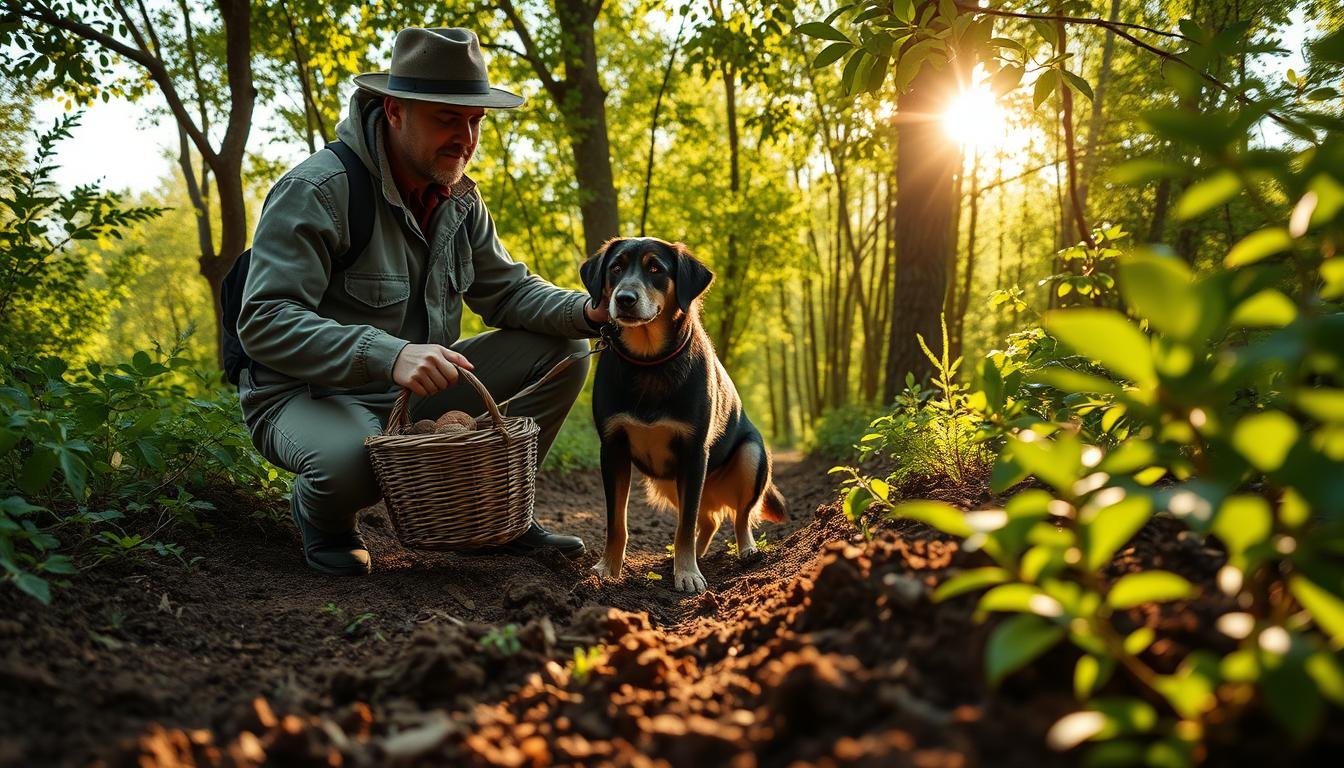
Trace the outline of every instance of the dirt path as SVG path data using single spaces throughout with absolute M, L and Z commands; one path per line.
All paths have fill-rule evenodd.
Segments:
M 675 523 L 669 515 L 651 512 L 641 501 L 632 505 L 630 555 L 624 580 L 602 585 L 587 571 L 597 557 L 592 553 L 573 565 L 562 558 L 468 557 L 408 551 L 397 544 L 381 509 L 364 513 L 364 528 L 376 565 L 368 579 L 326 579 L 303 568 L 292 527 L 261 522 L 239 509 L 232 524 L 217 514 L 212 533 L 186 545 L 190 556 L 202 557 L 190 570 L 168 559 L 97 568 L 60 593 L 52 608 L 41 609 L 10 589 L 0 595 L 0 744 L 0 765 L 82 764 L 156 722 L 171 728 L 217 728 L 226 736 L 253 699 L 262 695 L 278 712 L 322 710 L 333 688 L 406 656 L 418 633 L 465 624 L 521 625 L 543 616 L 562 627 L 582 608 L 598 604 L 646 614 L 653 626 L 671 626 L 695 611 L 702 601 L 672 591 L 669 553 Z M 544 525 L 583 536 L 592 552 L 601 547 L 604 525 L 600 479 L 595 472 L 541 477 L 536 510 Z M 783 454 L 777 462 L 777 481 L 793 503 L 794 517 L 787 525 L 758 528 L 774 544 L 807 523 L 829 488 L 822 464 Z M 716 592 L 752 576 L 726 550 L 732 534 L 725 526 L 701 566 Z M 507 674 L 463 694 L 482 698 L 516 684 L 527 661 L 520 657 Z M 757 570 L 780 557 L 774 546 Z
M 85 575 L 45 611 L 7 590 L 0 602 L 0 766 L 356 765 L 903 766 L 1045 766 L 1078 762 L 1044 750 L 1044 731 L 1072 707 L 1071 680 L 1077 653 L 1060 648 L 990 692 L 982 682 L 985 625 L 973 622 L 971 597 L 933 606 L 928 591 L 953 568 L 984 563 L 920 526 L 887 526 L 869 543 L 858 541 L 834 503 L 828 461 L 780 455 L 775 478 L 791 503 L 791 522 L 762 529 L 771 545 L 761 560 L 746 567 L 727 553 L 725 529 L 701 565 L 712 591 L 688 597 L 670 589 L 671 516 L 632 508 L 629 572 L 622 581 L 602 584 L 588 572 L 596 553 L 572 564 L 562 558 L 468 557 L 410 552 L 396 545 L 379 511 L 364 515 L 376 571 L 367 579 L 324 579 L 303 567 L 292 526 L 254 521 L 244 509 L 188 549 L 203 558 L 191 569 L 158 561 L 110 566 Z M 550 527 L 583 535 L 595 551 L 602 541 L 602 496 L 596 472 L 540 478 L 538 516 Z M 1211 589 L 1220 557 L 1152 524 L 1113 566 L 1118 572 L 1161 562 Z M 1292 755 L 1267 727 L 1213 748 L 1208 765 L 1323 764 L 1341 751 L 1342 728 L 1308 754 Z M 1202 627 L 1209 605 L 1194 605 L 1179 615 L 1136 611 L 1134 618 L 1175 639 L 1153 645 L 1173 664 L 1185 654 L 1179 638 Z

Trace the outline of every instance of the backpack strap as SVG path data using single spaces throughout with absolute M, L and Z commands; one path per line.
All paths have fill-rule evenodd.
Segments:
M 346 252 L 337 256 L 333 262 L 333 272 L 342 271 L 354 263 L 367 247 L 372 237 L 375 215 L 372 178 L 368 168 L 350 146 L 338 140 L 326 145 L 340 160 L 346 171 L 350 190 L 347 214 L 350 230 L 350 246 Z

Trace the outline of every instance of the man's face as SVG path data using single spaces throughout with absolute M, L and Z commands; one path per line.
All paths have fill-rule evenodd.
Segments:
M 423 180 L 450 186 L 460 180 L 478 144 L 480 133 L 480 123 L 485 113 L 485 108 L 456 106 L 389 98 L 385 99 L 385 108 L 390 128 L 389 137 L 396 145 L 413 172 Z

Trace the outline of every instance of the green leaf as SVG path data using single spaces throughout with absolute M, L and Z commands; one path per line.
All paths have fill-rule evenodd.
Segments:
M 55 470 L 58 463 L 56 453 L 46 448 L 36 447 L 24 463 L 18 481 L 19 488 L 29 494 L 37 494 L 45 488 Z
M 913 0 L 894 0 L 892 7 L 892 13 L 899 20 L 908 24 L 914 17 L 914 5 Z
M 1116 311 L 1105 309 L 1070 309 L 1050 311 L 1045 315 L 1043 323 L 1048 331 L 1067 346 L 1099 363 L 1111 371 L 1132 381 L 1140 387 L 1151 387 L 1157 382 L 1150 342 L 1132 322 Z
M 1225 203 L 1241 191 L 1242 187 L 1241 179 L 1231 170 L 1221 170 L 1191 186 L 1182 196 L 1176 205 L 1173 213 L 1177 220 L 1186 220 L 1199 216 L 1214 207 Z
M 855 47 L 853 43 L 846 41 L 833 43 L 822 50 L 814 60 L 812 64 L 812 68 L 816 69 L 825 67 L 837 61 L 846 53 Z
M 994 587 L 985 593 L 977 605 L 977 612 L 988 612 L 995 611 L 1025 613 L 1054 616 L 1062 614 L 1062 607 L 1056 599 L 1047 595 L 1040 589 L 1030 584 L 1018 583 L 1008 583 Z
M 1149 602 L 1164 602 L 1189 598 L 1196 592 L 1193 585 L 1185 579 L 1173 573 L 1155 570 L 1125 575 L 1114 583 L 1107 595 L 1107 603 L 1115 609 L 1124 610 Z
M 1258 328 L 1278 328 L 1290 324 L 1297 316 L 1297 307 L 1294 302 L 1281 292 L 1273 289 L 1265 289 L 1248 298 L 1239 304 L 1230 318 L 1230 324 L 1237 327 Z
M 1104 659 L 1088 654 L 1080 657 L 1075 667 L 1074 680 L 1074 689 L 1075 697 L 1081 701 L 1086 701 L 1100 686 L 1105 684 L 1114 668 L 1114 661 L 1108 658 Z
M 1029 382 L 1042 383 L 1066 393 L 1082 392 L 1102 394 L 1119 395 L 1124 390 L 1117 384 L 1101 377 L 1068 368 L 1058 364 L 1050 364 L 1030 373 L 1027 378 Z
M 938 603 L 983 587 L 1005 583 L 1011 579 L 1011 574 L 1003 568 L 991 567 L 987 567 L 963 571 L 951 577 L 938 586 L 932 596 L 933 602 Z
M 841 42 L 852 43 L 848 37 L 830 25 L 823 22 L 815 21 L 802 24 L 795 28 L 794 32 L 800 34 L 816 38 Z
M 61 449 L 59 453 L 59 463 L 67 486 L 76 500 L 80 501 L 84 500 L 89 468 L 79 456 L 71 450 Z
M 991 686 L 996 686 L 1005 677 L 1023 667 L 1057 644 L 1066 632 L 1064 628 L 1032 615 L 1020 615 L 1009 618 L 997 626 L 986 644 L 986 665 L 987 677 Z
M 1204 311 L 1200 294 L 1194 285 L 1194 276 L 1188 266 L 1178 257 L 1147 251 L 1121 260 L 1119 266 L 1121 294 L 1138 315 L 1149 320 L 1152 327 L 1183 340 L 1189 340 L 1199 327 Z
M 1241 239 L 1229 252 L 1224 261 L 1224 267 L 1235 268 L 1255 263 L 1271 255 L 1291 249 L 1293 241 L 1284 227 L 1271 227 L 1259 230 Z
M 1240 561 L 1246 550 L 1267 540 L 1272 531 L 1273 519 L 1269 504 L 1263 497 L 1246 495 L 1235 495 L 1227 498 L 1214 519 L 1211 532 L 1220 539 L 1233 557 Z
M 1092 88 L 1085 79 L 1076 74 L 1063 69 L 1061 73 L 1063 77 L 1072 88 L 1076 91 L 1087 97 L 1090 101 L 1094 99 Z
M 51 601 L 50 585 L 46 580 L 34 574 L 22 570 L 14 576 L 15 585 L 25 593 L 35 598 L 44 605 L 49 605 Z
M 1291 417 L 1279 411 L 1265 411 L 1243 418 L 1234 429 L 1231 441 L 1239 453 L 1258 469 L 1264 472 L 1271 472 L 1280 468 L 1299 435 L 1299 429 Z
M 1059 80 L 1058 71 L 1051 69 L 1041 74 L 1036 81 L 1033 93 L 1033 108 L 1038 109 L 1044 101 L 1046 101 L 1058 86 Z
M 1114 449 L 1107 453 L 1097 466 L 1098 470 L 1113 475 L 1126 475 L 1151 465 L 1156 459 L 1156 450 L 1151 442 L 1135 438 L 1131 438 L 1118 444 Z
M 874 495 L 883 501 L 889 501 L 889 484 L 883 480 L 874 478 L 869 483 L 869 487 Z
M 1095 571 L 1110 562 L 1116 551 L 1133 537 L 1151 517 L 1152 503 L 1148 496 L 1131 495 L 1114 504 L 1089 513 L 1081 521 L 1081 534 L 1085 556 L 1084 565 L 1088 570 Z
M 945 533 L 961 538 L 966 538 L 974 532 L 965 520 L 963 511 L 944 502 L 921 500 L 901 503 L 892 510 L 891 516 L 898 519 L 903 518 L 918 520 Z
M 1344 600 L 1300 575 L 1290 578 L 1290 589 L 1295 597 L 1311 614 L 1318 627 L 1329 636 L 1332 647 L 1337 650 L 1344 648 Z
M 1344 706 L 1344 673 L 1334 655 L 1327 651 L 1318 651 L 1309 656 L 1305 663 L 1305 669 L 1325 697 L 1337 705 Z
M 1194 675 L 1156 676 L 1152 686 L 1165 697 L 1175 711 L 1187 719 L 1197 719 L 1200 715 L 1213 707 L 1215 703 L 1212 686 L 1207 679 Z
M 1141 158 L 1122 163 L 1107 173 L 1110 182 L 1121 185 L 1130 185 L 1141 184 L 1161 179 L 1179 178 L 1186 172 L 1182 166 L 1151 158 Z
M 1128 654 L 1137 656 L 1147 650 L 1152 644 L 1156 638 L 1156 631 L 1149 627 L 1143 626 L 1135 630 L 1126 637 L 1123 642 L 1123 648 Z
M 1035 432 L 1025 431 L 1012 438 L 1011 445 L 1014 458 L 1023 469 L 1061 492 L 1067 492 L 1077 480 L 1081 471 L 1081 447 L 1075 437 L 1063 436 L 1054 440 L 1037 436 Z M 1029 441 L 1025 436 L 1034 436 Z
M 868 505 L 872 503 L 873 497 L 866 489 L 860 486 L 856 486 L 847 493 L 842 505 L 843 513 L 851 523 L 857 524 Z
M 1316 56 L 1324 60 L 1339 63 L 1344 63 L 1344 28 L 1327 35 L 1322 38 L 1311 43 L 1311 48 Z
M 1296 404 L 1302 411 L 1311 417 L 1326 423 L 1344 423 L 1344 389 L 1313 388 L 1300 391 L 1296 397 Z

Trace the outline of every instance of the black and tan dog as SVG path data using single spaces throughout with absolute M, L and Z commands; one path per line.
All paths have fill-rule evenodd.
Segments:
M 601 440 L 601 464 L 607 509 L 607 540 L 603 555 L 594 569 L 601 577 L 620 577 L 627 540 L 627 506 L 632 464 L 643 473 L 649 501 L 678 511 L 673 566 L 675 589 L 699 593 L 707 587 L 696 558 L 705 554 L 721 521 L 732 516 L 739 555 L 745 558 L 757 553 L 751 530 L 756 515 L 778 523 L 786 518 L 786 502 L 771 482 L 771 457 L 759 432 L 746 415 L 736 389 L 717 358 L 699 319 L 700 298 L 714 275 L 682 245 L 653 238 L 625 239 L 612 239 L 581 267 L 581 276 L 596 305 L 608 307 L 612 322 L 605 335 L 611 348 L 598 361 L 593 392 L 593 415 Z

